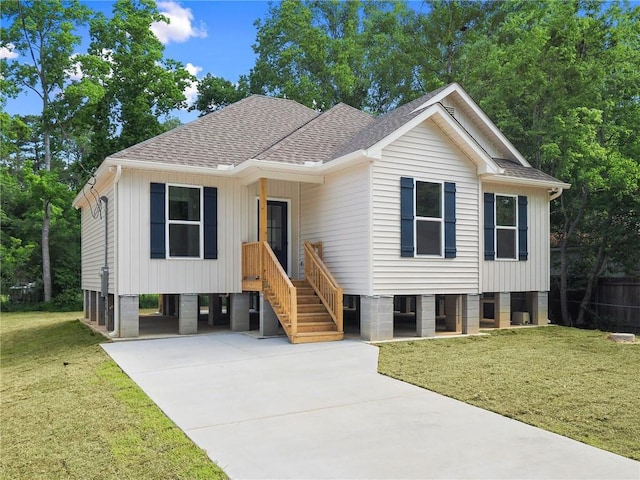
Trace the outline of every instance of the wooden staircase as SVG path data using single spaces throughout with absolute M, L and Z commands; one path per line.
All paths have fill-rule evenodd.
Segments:
M 293 333 L 288 316 L 283 308 L 279 305 L 275 296 L 266 291 L 265 296 L 272 306 L 285 332 L 292 343 L 307 343 L 342 340 L 344 336 L 343 332 L 339 332 L 337 326 L 311 285 L 305 280 L 293 280 L 292 284 L 296 287 L 297 321 L 297 331 Z

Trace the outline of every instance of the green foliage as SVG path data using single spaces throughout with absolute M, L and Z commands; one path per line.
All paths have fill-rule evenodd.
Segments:
M 192 111 L 196 110 L 200 112 L 200 116 L 213 112 L 238 101 L 246 97 L 249 93 L 248 80 L 242 77 L 240 83 L 236 85 L 224 78 L 216 77 L 208 73 L 198 83 L 198 95 L 195 102 L 188 110 Z
M 85 114 L 85 120 L 96 126 L 95 130 L 106 148 L 96 152 L 97 156 L 92 162 L 96 164 L 109 154 L 147 139 L 164 131 L 160 118 L 169 114 L 173 109 L 185 107 L 184 89 L 193 78 L 180 63 L 163 57 L 164 47 L 150 29 L 152 22 L 169 22 L 158 11 L 155 2 L 148 0 L 118 0 L 113 6 L 113 15 L 109 20 L 103 15 L 96 16 L 91 23 L 91 43 L 88 56 L 83 57 L 83 65 L 87 65 L 93 81 L 103 87 L 104 93 L 99 103 L 94 104 Z M 118 127 L 122 130 L 114 140 L 114 133 Z M 91 121 L 95 113 L 99 114 L 95 122 Z
M 390 30 L 395 28 L 396 22 L 393 15 L 408 16 L 407 7 L 401 3 L 380 2 L 364 4 L 358 1 L 345 2 L 333 1 L 300 1 L 286 0 L 270 7 L 268 18 L 256 22 L 258 32 L 254 49 L 258 57 L 249 77 L 251 91 L 293 99 L 312 108 L 327 109 L 341 101 L 357 108 L 380 108 L 378 104 L 388 105 L 387 85 L 372 78 L 372 66 L 378 59 L 369 54 L 376 46 L 378 54 L 382 49 L 379 42 L 388 42 L 383 32 L 374 30 L 385 25 Z M 375 102 L 370 97 L 370 90 L 380 89 L 375 95 Z
M 5 166 L 0 167 L 0 183 L 2 190 L 1 216 L 2 222 L 2 230 L 0 234 L 1 292 L 6 295 L 11 287 L 19 284 L 34 282 L 41 288 L 41 251 L 39 247 L 41 240 L 41 229 L 43 218 L 42 204 L 45 200 L 51 204 L 51 223 L 50 246 L 52 257 L 52 270 L 54 298 L 58 308 L 64 307 L 64 302 L 56 297 L 60 295 L 70 299 L 75 294 L 66 292 L 80 292 L 80 230 L 78 213 L 70 206 L 74 194 L 65 182 L 61 182 L 57 171 L 35 170 L 32 162 L 24 161 L 21 169 L 15 172 Z

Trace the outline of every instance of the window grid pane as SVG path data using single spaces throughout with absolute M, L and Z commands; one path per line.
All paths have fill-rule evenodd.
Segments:
M 181 187 L 169 186 L 169 220 L 188 221 L 200 221 L 200 188 Z
M 200 225 L 174 223 L 169 225 L 169 241 L 170 251 L 169 253 L 171 257 L 200 257 Z
M 503 226 L 511 226 L 515 227 L 517 219 L 516 214 L 516 198 L 508 196 L 496 196 L 496 225 Z
M 435 218 L 442 218 L 442 185 L 438 183 L 426 182 L 416 182 L 416 214 L 418 217 Z
M 497 258 L 512 259 L 516 258 L 516 229 L 502 229 L 498 228 L 496 231 L 497 243 L 496 254 Z
M 416 251 L 418 255 L 442 255 L 442 237 L 441 233 L 442 223 L 438 221 L 418 220 L 416 223 Z

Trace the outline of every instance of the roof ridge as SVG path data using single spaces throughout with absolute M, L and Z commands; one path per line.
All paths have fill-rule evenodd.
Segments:
M 285 140 L 303 129 L 312 122 L 321 116 L 324 112 L 319 112 L 321 113 L 315 112 L 318 114 L 312 118 L 308 121 L 298 127 L 277 140 L 264 148 L 259 152 L 252 157 L 257 159 L 264 153 L 269 150 L 276 147 L 279 144 L 283 143 Z M 302 105 L 297 102 L 294 102 L 300 105 Z

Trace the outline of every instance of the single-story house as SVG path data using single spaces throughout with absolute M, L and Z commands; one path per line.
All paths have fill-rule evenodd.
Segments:
M 462 88 L 454 83 L 422 96 L 378 118 L 341 103 L 321 113 L 291 100 L 254 95 L 106 158 L 74 201 L 82 216 L 82 285 L 85 301 L 85 317 L 106 320 L 115 337 L 137 337 L 139 330 L 139 295 L 160 293 L 178 318 L 180 334 L 198 331 L 198 296 L 208 295 L 213 306 L 223 294 L 227 299 L 232 331 L 249 330 L 249 306 L 260 305 L 260 328 L 270 332 L 280 324 L 293 343 L 342 339 L 344 305 L 357 308 L 361 338 L 376 341 L 394 337 L 394 310 L 408 308 L 415 313 L 416 336 L 435 336 L 437 320 L 450 332 L 477 333 L 483 317 L 493 317 L 494 327 L 502 328 L 517 320 L 546 325 L 550 270 L 549 204 L 570 186 L 532 167 Z

